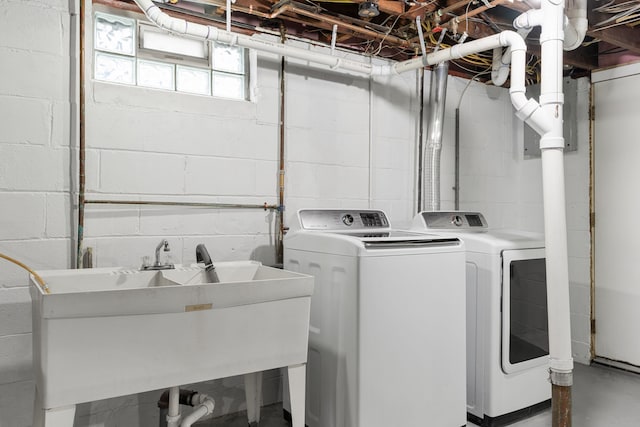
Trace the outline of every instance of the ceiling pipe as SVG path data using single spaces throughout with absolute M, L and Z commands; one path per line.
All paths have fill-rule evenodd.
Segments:
M 546 133 L 551 127 L 549 114 L 544 113 L 536 100 L 526 98 L 525 79 L 526 57 L 526 45 L 521 36 L 512 31 L 506 31 L 484 38 L 461 44 L 416 58 L 391 64 L 381 65 L 369 64 L 325 54 L 240 34 L 223 31 L 215 27 L 195 23 L 169 16 L 150 0 L 133 0 L 151 21 L 158 26 L 172 33 L 193 38 L 209 40 L 308 61 L 312 63 L 328 66 L 333 70 L 341 69 L 371 76 L 381 76 L 398 74 L 447 61 L 461 58 L 468 55 L 493 49 L 499 47 L 511 47 L 512 57 L 510 97 L 518 117 L 540 133 Z

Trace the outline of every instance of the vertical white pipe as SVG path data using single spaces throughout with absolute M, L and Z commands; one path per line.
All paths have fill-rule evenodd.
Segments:
M 231 0 L 226 0 L 226 31 L 229 32 L 231 31 Z
M 169 405 L 167 415 L 167 427 L 178 427 L 180 422 L 180 410 L 179 395 L 180 391 L 179 387 L 172 387 L 169 391 Z
M 540 39 L 541 47 L 542 71 L 540 103 L 542 108 L 551 118 L 551 130 L 543 135 L 540 142 L 542 154 L 543 182 L 543 191 L 548 299 L 550 362 L 552 384 L 557 384 L 554 379 L 554 373 L 571 374 L 573 367 L 571 343 L 567 239 L 563 156 L 564 142 L 562 120 L 562 108 L 564 101 L 562 83 L 562 71 L 564 8 L 564 0 L 542 0 L 543 22 Z

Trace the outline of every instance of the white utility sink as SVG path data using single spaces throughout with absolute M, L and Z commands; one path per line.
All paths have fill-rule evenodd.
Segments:
M 268 267 L 252 261 L 216 263 L 220 283 L 207 283 L 203 269 L 198 266 L 178 266 L 170 270 L 144 271 L 122 268 L 40 271 L 51 293 L 46 295 L 32 276 L 30 288 L 33 312 L 33 343 L 36 384 L 36 410 L 33 426 L 72 426 L 75 404 L 236 375 L 254 373 L 279 367 L 289 367 L 290 388 L 295 385 L 296 401 L 301 401 L 297 423 L 304 427 L 304 382 L 307 352 L 310 300 L 313 288 L 313 277 L 302 274 Z M 249 400 L 260 402 L 254 396 Z

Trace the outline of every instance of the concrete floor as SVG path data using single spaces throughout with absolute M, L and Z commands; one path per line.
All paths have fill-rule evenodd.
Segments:
M 640 427 L 640 375 L 630 373 L 598 365 L 586 366 L 576 364 L 574 377 L 573 398 L 573 412 L 572 425 L 578 427 Z M 259 427 L 288 427 L 291 425 L 282 419 L 282 404 L 276 404 L 262 408 L 262 421 Z M 214 427 L 247 427 L 246 413 L 237 413 L 199 424 Z M 511 427 L 551 427 L 551 416 L 550 409 L 531 418 L 514 423 Z M 467 427 L 475 427 L 470 422 Z

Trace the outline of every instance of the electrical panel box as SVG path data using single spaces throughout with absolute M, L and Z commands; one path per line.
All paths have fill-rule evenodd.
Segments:
M 565 152 L 573 151 L 577 151 L 577 122 L 576 118 L 577 96 L 577 80 L 569 78 L 563 78 L 564 103 L 563 108 L 563 135 L 565 139 Z M 524 158 L 541 157 L 540 145 L 540 135 L 525 123 L 524 126 Z M 527 87 L 527 97 L 538 100 L 540 95 L 540 85 L 532 85 Z

